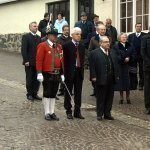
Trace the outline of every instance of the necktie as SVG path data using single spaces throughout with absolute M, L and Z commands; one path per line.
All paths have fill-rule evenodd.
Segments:
M 78 48 L 78 43 L 76 41 L 75 45 L 76 49 L 76 67 L 78 67 L 79 69 L 80 65 L 80 58 Z
M 140 34 L 138 32 L 136 36 L 139 37 Z

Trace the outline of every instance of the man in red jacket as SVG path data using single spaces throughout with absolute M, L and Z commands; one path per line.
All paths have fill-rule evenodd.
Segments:
M 60 44 L 56 43 L 57 40 L 58 30 L 53 27 L 50 27 L 52 28 L 48 31 L 47 36 L 48 37 L 47 41 L 43 42 L 38 45 L 36 59 L 36 67 L 38 75 L 37 76 L 37 80 L 41 82 L 43 82 L 43 102 L 45 114 L 45 119 L 50 121 L 51 120 L 59 120 L 59 118 L 55 115 L 54 111 L 55 105 L 55 99 L 59 84 L 60 78 L 61 76 L 62 81 L 64 81 L 64 77 L 65 76 L 61 75 L 62 71 L 62 67 L 63 55 L 62 48 Z

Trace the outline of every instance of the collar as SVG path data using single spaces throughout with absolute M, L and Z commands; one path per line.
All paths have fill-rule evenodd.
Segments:
M 47 41 L 50 46 L 53 47 L 53 43 L 48 39 Z
M 74 43 L 75 47 L 77 42 L 78 44 L 80 43 L 75 41 L 72 39 L 73 45 Z
M 36 36 L 36 34 L 32 32 L 29 32 L 34 36 Z
M 120 42 L 121 43 L 125 48 L 125 43 Z
M 104 53 L 105 54 L 108 56 L 108 51 L 105 51 L 104 48 L 103 48 L 100 46 L 101 49 Z
M 138 36 L 142 35 L 141 34 L 141 32 L 137 33 L 136 31 L 136 37 L 138 33 Z
M 62 35 L 66 38 L 68 38 L 70 36 Z

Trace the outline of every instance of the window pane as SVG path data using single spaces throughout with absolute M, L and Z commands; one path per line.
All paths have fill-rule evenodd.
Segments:
M 149 14 L 149 0 L 143 0 L 143 14 Z
M 142 16 L 137 16 L 136 19 L 136 23 L 142 23 Z
M 65 3 L 60 3 L 60 8 L 61 12 L 63 12 L 64 14 L 65 10 Z
M 121 0 L 121 2 L 126 2 L 126 0 Z
M 132 16 L 133 12 L 133 3 L 132 2 L 128 2 L 127 5 L 127 17 L 128 17 Z
M 126 19 L 121 19 L 120 22 L 120 31 L 122 32 L 126 32 Z
M 120 13 L 121 18 L 126 17 L 126 3 L 122 3 L 124 4 L 121 4 Z
M 142 0 L 137 0 L 136 5 L 136 15 L 142 15 Z
M 127 18 L 127 32 L 132 32 L 133 20 L 132 18 Z
M 148 24 L 149 20 L 148 17 L 149 19 L 148 15 L 144 16 L 143 17 L 143 30 L 148 30 Z

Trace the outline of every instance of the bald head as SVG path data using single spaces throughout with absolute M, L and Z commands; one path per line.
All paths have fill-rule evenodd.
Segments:
M 112 22 L 113 21 L 109 18 L 107 18 L 106 21 L 106 26 L 109 27 L 111 26 Z
M 110 44 L 109 39 L 107 36 L 102 36 L 100 39 L 100 45 L 103 49 L 108 50 L 110 48 Z

